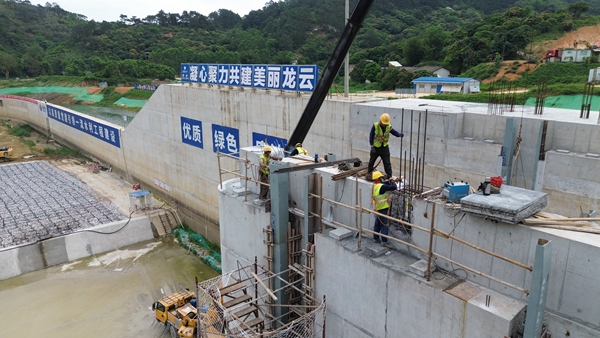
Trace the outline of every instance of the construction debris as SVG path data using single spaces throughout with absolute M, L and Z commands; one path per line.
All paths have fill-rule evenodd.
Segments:
M 342 172 L 338 174 L 332 175 L 332 180 L 335 181 L 357 174 L 359 174 L 363 171 L 365 171 L 368 169 L 368 165 L 362 165 L 362 166 L 350 169 Z

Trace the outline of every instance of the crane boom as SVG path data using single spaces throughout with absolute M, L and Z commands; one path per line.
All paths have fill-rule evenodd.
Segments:
M 341 36 L 331 56 L 330 57 L 321 77 L 297 125 L 286 145 L 286 150 L 290 151 L 294 148 L 296 143 L 302 143 L 307 135 L 330 88 L 336 76 L 340 69 L 344 59 L 366 16 L 374 0 L 359 0 L 351 15 Z

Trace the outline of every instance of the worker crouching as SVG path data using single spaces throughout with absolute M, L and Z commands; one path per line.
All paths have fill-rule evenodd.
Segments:
M 271 159 L 277 160 L 281 160 L 281 158 L 273 155 L 271 155 L 272 149 L 269 145 L 263 147 L 263 155 L 260 156 L 260 162 L 259 167 L 260 165 L 260 182 L 267 184 L 269 183 L 269 164 Z M 269 186 L 261 184 L 260 189 L 259 199 L 264 200 L 268 199 Z
M 297 143 L 295 146 L 295 147 L 290 154 L 290 156 L 301 155 L 309 156 L 308 155 L 308 151 L 304 148 L 303 147 L 302 143 Z
M 393 183 L 388 183 L 383 180 L 384 176 L 381 172 L 375 171 L 372 175 L 373 184 L 372 197 L 374 207 L 376 212 L 387 215 L 389 216 L 390 210 L 390 204 L 391 200 L 389 196 L 389 191 L 397 190 L 397 185 Z M 382 243 L 382 245 L 389 248 L 393 248 L 393 247 L 386 237 L 379 236 L 379 234 L 385 235 L 389 235 L 389 226 L 388 228 L 389 221 L 387 218 L 376 215 L 375 219 L 374 230 L 375 233 L 373 238 L 375 243 Z

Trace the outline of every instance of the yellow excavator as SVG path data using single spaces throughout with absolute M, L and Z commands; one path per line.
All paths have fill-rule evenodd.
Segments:
M 10 158 L 13 154 L 13 149 L 9 147 L 0 147 L 0 155 L 3 160 L 3 162 L 7 162 L 5 161 L 10 160 Z
M 154 310 L 157 321 L 165 325 L 168 329 L 172 338 L 195 338 L 198 316 L 196 308 L 191 304 L 196 295 L 188 290 L 183 290 L 171 294 L 153 303 L 152 308 Z

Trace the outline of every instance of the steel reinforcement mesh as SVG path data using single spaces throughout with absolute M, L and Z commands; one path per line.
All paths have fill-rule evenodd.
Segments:
M 71 233 L 75 231 L 98 225 L 126 219 L 110 201 L 101 201 L 93 194 L 91 189 L 72 174 L 59 169 L 46 161 L 35 161 L 31 162 L 9 164 L 0 166 L 0 248 L 15 246 Z
M 324 302 L 313 306 L 304 306 L 306 313 L 291 322 L 274 329 L 270 327 L 272 323 L 268 318 L 272 318 L 267 314 L 269 306 L 260 299 L 255 300 L 261 316 L 265 322 L 265 328 L 262 333 L 242 327 L 234 314 L 239 311 L 241 307 L 223 308 L 220 287 L 233 284 L 240 279 L 235 277 L 241 273 L 239 269 L 208 280 L 198 283 L 198 295 L 197 304 L 201 320 L 197 337 L 217 337 L 240 338 L 259 337 L 292 338 L 322 337 L 325 325 L 325 315 L 326 307 Z M 257 283 L 248 287 L 247 294 L 254 294 L 253 287 L 257 287 Z M 252 266 L 243 268 L 247 272 L 251 271 Z

